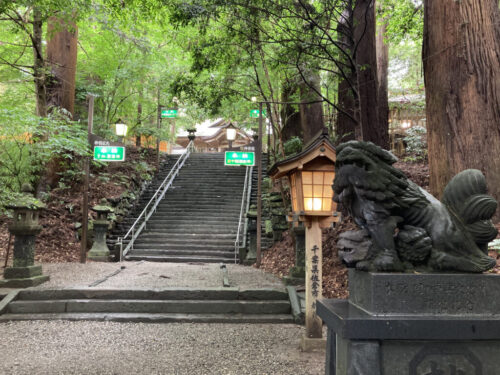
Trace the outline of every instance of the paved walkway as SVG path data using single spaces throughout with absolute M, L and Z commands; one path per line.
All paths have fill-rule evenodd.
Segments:
M 191 374 L 324 374 L 325 352 L 304 353 L 299 350 L 299 341 L 304 331 L 302 326 L 282 324 L 154 324 L 99 322 L 32 321 L 28 322 L 11 322 L 0 325 L 0 374 Z M 139 288 L 158 289 L 170 287 L 222 287 L 222 273 L 218 264 L 205 265 L 137 262 L 124 263 L 90 263 L 83 265 L 76 263 L 44 264 L 44 273 L 50 274 L 52 280 L 36 288 L 84 288 L 94 284 L 96 288 Z M 260 270 L 238 265 L 227 265 L 230 285 L 243 288 L 283 287 L 279 279 Z M 0 289 L 0 296 L 8 291 Z

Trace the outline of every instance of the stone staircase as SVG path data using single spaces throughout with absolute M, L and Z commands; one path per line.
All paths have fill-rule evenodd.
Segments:
M 135 203 L 134 206 L 127 216 L 120 222 L 116 226 L 107 237 L 107 244 L 113 256 L 118 260 L 119 254 L 119 250 L 117 243 L 118 238 L 124 236 L 133 224 L 144 208 L 144 207 L 152 197 L 177 161 L 180 155 L 166 155 L 163 159 L 160 165 L 159 171 L 155 176 L 151 182 L 145 189 Z M 128 242 L 124 242 L 125 246 Z
M 2 307 L 0 302 L 0 322 L 16 320 L 78 320 L 140 322 L 242 323 L 294 323 L 287 292 L 283 290 L 271 289 L 209 288 L 204 289 L 182 288 L 173 288 L 160 290 L 138 289 L 127 290 L 121 289 L 94 289 L 72 289 L 44 290 L 30 289 L 11 292 L 8 303 Z
M 162 261 L 167 262 L 234 262 L 234 244 L 236 237 L 245 173 L 245 167 L 224 166 L 224 153 L 213 153 L 199 154 L 195 153 L 190 155 L 173 184 L 149 221 L 146 228 L 137 239 L 132 250 L 127 255 L 125 259 L 130 260 Z

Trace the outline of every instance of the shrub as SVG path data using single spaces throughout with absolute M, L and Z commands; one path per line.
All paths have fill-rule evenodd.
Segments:
M 406 153 L 410 155 L 405 157 L 405 160 L 410 161 L 416 161 L 425 159 L 427 155 L 427 145 L 426 128 L 422 126 L 415 126 L 407 130 L 404 140 L 406 143 Z

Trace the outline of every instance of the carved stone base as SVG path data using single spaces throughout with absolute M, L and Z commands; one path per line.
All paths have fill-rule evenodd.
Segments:
M 305 352 L 310 352 L 316 350 L 324 350 L 324 349 L 326 345 L 326 339 L 324 338 L 309 338 L 304 335 L 301 339 L 300 346 L 301 350 Z
M 42 266 L 38 265 L 37 266 L 21 267 L 9 267 L 5 269 L 4 274 L 4 280 L 0 280 L 0 288 L 24 288 L 38 285 L 49 280 L 51 278 L 47 275 L 42 275 Z
M 328 334 L 326 374 L 334 375 L 437 375 L 473 375 L 497 373 L 500 366 L 500 311 L 496 297 L 500 289 L 500 277 L 496 275 L 444 274 L 378 274 L 350 270 L 349 278 L 350 300 L 326 300 L 318 301 L 317 313 L 328 326 Z
M 92 250 L 92 249 L 88 252 L 87 256 L 88 260 L 103 262 L 109 262 L 110 252 L 109 250 L 105 251 L 100 251 Z

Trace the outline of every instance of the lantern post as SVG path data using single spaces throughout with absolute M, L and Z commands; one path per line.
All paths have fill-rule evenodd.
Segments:
M 322 321 L 316 314 L 316 306 L 317 300 L 322 298 L 322 228 L 327 228 L 340 220 L 340 216 L 336 211 L 336 204 L 332 201 L 333 193 L 332 186 L 335 173 L 335 162 L 336 158 L 335 149 L 328 137 L 326 129 L 316 136 L 312 142 L 305 146 L 304 150 L 298 154 L 275 164 L 268 174 L 274 179 L 285 177 L 289 178 L 292 203 L 292 212 L 289 216 L 289 220 L 296 226 L 299 222 L 303 222 L 305 227 L 306 247 L 305 261 L 306 269 L 306 314 L 305 319 L 306 331 L 301 343 L 302 349 L 308 351 L 326 345 L 322 337 Z

